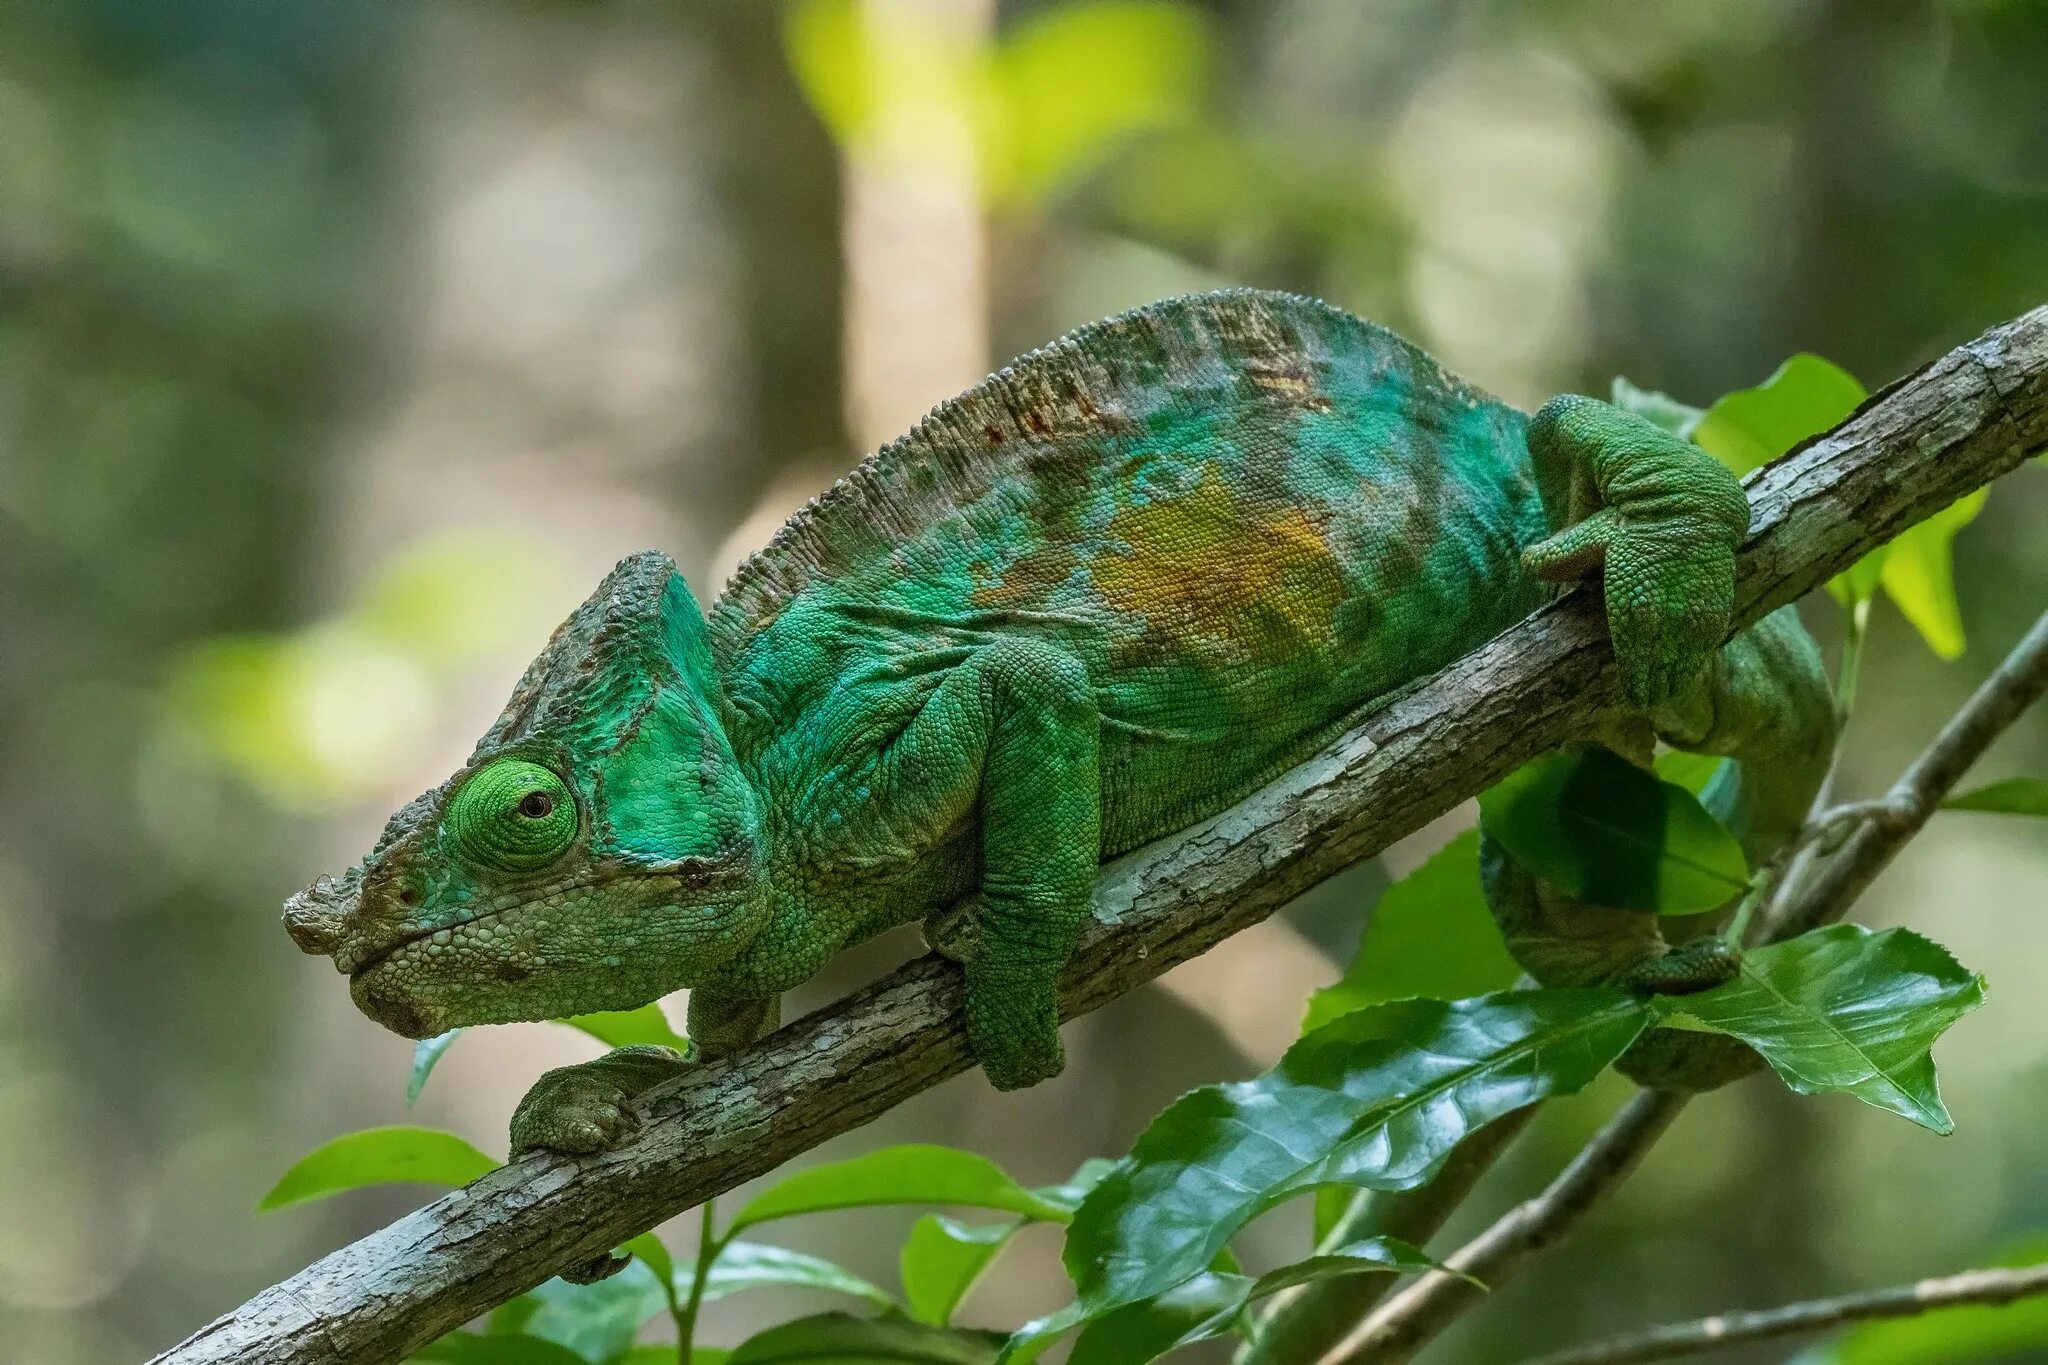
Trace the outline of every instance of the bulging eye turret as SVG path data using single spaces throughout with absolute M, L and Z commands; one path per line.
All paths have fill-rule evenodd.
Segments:
M 505 758 L 493 762 L 471 776 L 458 791 L 448 809 L 447 829 L 455 850 L 462 857 L 485 868 L 507 872 L 527 872 L 542 869 L 563 856 L 575 842 L 579 827 L 574 798 L 558 775 L 545 766 L 522 759 Z

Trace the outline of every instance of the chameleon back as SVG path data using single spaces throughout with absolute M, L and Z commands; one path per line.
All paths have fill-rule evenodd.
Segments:
M 1165 301 L 1070 333 L 941 406 L 806 509 L 738 571 L 710 615 L 714 653 L 738 712 L 763 718 L 758 741 L 785 740 L 821 709 L 881 717 L 911 714 L 951 664 L 1002 635 L 1035 634 L 1058 641 L 1087 663 L 1103 716 L 1105 855 L 1201 817 L 1310 753 L 1347 714 L 1460 654 L 1531 610 L 1542 594 L 1516 567 L 1520 547 L 1544 529 L 1518 412 L 1456 378 L 1410 343 L 1334 307 L 1294 296 L 1239 289 Z

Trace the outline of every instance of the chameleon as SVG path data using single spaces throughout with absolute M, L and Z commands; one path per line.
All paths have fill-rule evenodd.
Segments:
M 1706 796 L 1752 850 L 1769 850 L 1796 828 L 1832 752 L 1831 707 L 1816 647 L 1787 607 L 1728 637 L 1748 504 L 1739 480 L 1696 446 L 1615 405 L 1565 394 L 1528 415 L 1455 376 L 1398 335 L 1325 303 L 1274 292 L 1230 290 L 1169 299 L 1073 331 L 941 405 L 792 518 L 703 611 L 669 557 L 652 551 L 627 557 L 550 639 L 460 772 L 397 811 L 363 862 L 292 897 L 283 919 L 301 949 L 332 957 L 364 1014 L 412 1039 L 463 1026 L 629 1009 L 688 987 L 688 1035 L 702 1057 L 724 1056 L 777 1026 L 779 998 L 847 945 L 908 921 L 962 965 L 966 1032 L 973 1055 L 997 1089 L 1027 1087 L 1061 1070 L 1057 982 L 1087 918 L 1099 863 L 1220 811 L 1311 755 L 1390 697 L 1501 632 L 1581 579 L 1599 579 L 1624 702 L 1598 739 L 1645 753 L 1654 740 L 1732 758 Z M 1517 960 L 1546 984 L 1635 979 L 1656 990 L 1698 984 L 1699 965 L 1663 941 L 1655 917 L 1563 898 L 1489 844 L 1482 860 L 1487 893 Z M 589 1152 L 615 1145 L 633 1127 L 632 1099 L 691 1063 L 675 1050 L 637 1046 L 543 1075 L 513 1115 L 513 1148 Z M 1646 1065 L 1682 1082 L 1684 1042 Z

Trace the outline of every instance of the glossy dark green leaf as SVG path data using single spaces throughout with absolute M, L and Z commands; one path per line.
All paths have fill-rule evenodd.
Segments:
M 2048 781 L 2030 778 L 2015 778 L 1995 782 L 1949 798 L 1941 804 L 1948 809 L 2048 817 Z
M 1655 1007 L 1667 1025 L 1730 1034 L 1757 1049 L 1792 1089 L 1803 1095 L 1840 1090 L 1944 1135 L 1954 1126 L 1939 1096 L 1930 1047 L 1949 1026 L 1983 1001 L 1983 979 L 1961 967 L 1944 948 L 1906 929 L 1873 932 L 1857 924 L 1822 927 L 1791 941 L 1746 952 L 1738 980 L 1696 995 L 1655 997 Z
M 408 1108 L 416 1102 L 427 1080 L 442 1056 L 464 1030 L 457 1028 L 416 1042 L 410 1069 L 406 1097 Z
M 1424 1184 L 1464 1135 L 1501 1115 L 1548 1096 L 1573 1092 L 1589 1082 L 1637 1036 L 1648 1018 L 1643 1006 L 1619 989 L 1508 991 L 1454 1003 L 1419 1000 L 1390 1002 L 1347 1014 L 1305 1036 L 1266 1074 L 1247 1082 L 1204 1087 L 1183 1096 L 1151 1123 L 1126 1160 L 1086 1199 L 1071 1225 L 1064 1255 L 1085 1312 L 1094 1316 L 1163 1292 L 1205 1271 L 1245 1223 L 1286 1200 L 1325 1183 L 1393 1190 Z
M 668 1309 L 668 1293 L 651 1267 L 636 1260 L 611 1277 L 584 1286 L 553 1278 L 531 1292 L 538 1305 L 523 1324 L 523 1333 L 564 1346 L 592 1365 L 609 1365 L 630 1348 L 644 1326 Z
M 1003 1340 L 1000 1334 L 935 1327 L 900 1317 L 858 1319 L 842 1314 L 825 1314 L 785 1323 L 749 1339 L 730 1354 L 726 1365 L 789 1365 L 801 1361 L 811 1365 L 991 1365 Z
M 430 1365 L 590 1365 L 586 1358 L 555 1342 L 522 1334 L 479 1335 L 457 1331 L 442 1337 L 408 1358 L 408 1364 Z M 669 1361 L 674 1362 L 674 1351 L 669 1349 Z
M 1704 415 L 1703 411 L 1659 391 L 1640 388 L 1625 378 L 1617 376 L 1612 383 L 1610 401 L 1616 406 L 1642 417 L 1668 432 L 1683 439 L 1690 439 Z
M 1358 1241 L 1253 1278 L 1237 1274 L 1207 1272 L 1155 1298 L 1125 1305 L 1088 1324 L 1077 1339 L 1068 1365 L 1139 1365 L 1180 1347 L 1227 1334 L 1242 1311 L 1257 1300 L 1301 1284 L 1364 1273 L 1410 1273 L 1439 1268 L 1439 1263 L 1414 1247 L 1388 1237 Z
M 441 1130 L 412 1126 L 377 1127 L 340 1136 L 314 1149 L 292 1166 L 257 1205 L 267 1211 L 369 1185 L 392 1183 L 421 1183 L 457 1187 L 467 1184 L 502 1164 L 458 1136 Z
M 706 1302 L 757 1288 L 774 1287 L 818 1289 L 852 1296 L 889 1311 L 898 1306 L 888 1292 L 825 1258 L 769 1244 L 734 1241 L 723 1246 L 707 1274 L 703 1296 Z M 675 1284 L 686 1294 L 695 1269 L 694 1262 L 675 1267 Z
M 1310 997 L 1303 1028 L 1305 1033 L 1347 1012 L 1389 1000 L 1417 996 L 1452 1000 L 1503 988 L 1513 983 L 1519 973 L 1487 908 L 1477 870 L 1478 832 L 1464 832 L 1383 893 L 1368 922 L 1356 954 L 1340 981 Z
M 1523 767 L 1480 797 L 1483 826 L 1524 866 L 1558 890 L 1588 902 L 1675 915 L 1704 912 L 1720 907 L 1746 890 L 1750 870 L 1738 841 L 1684 788 L 1661 780 L 1603 747 L 1588 746 L 1543 757 Z
M 1968 1365 L 2039 1360 L 2048 1354 L 2048 1297 L 2032 1297 L 2001 1306 L 1962 1306 L 1938 1309 L 1920 1315 L 1866 1323 L 1845 1332 L 1837 1342 L 1800 1357 L 1801 1365 Z M 2048 1237 L 2033 1237 L 1979 1263 L 1990 1267 L 2019 1268 L 2048 1263 Z
M 996 1163 L 976 1154 L 934 1144 L 908 1144 L 880 1149 L 856 1158 L 804 1168 L 754 1197 L 737 1214 L 729 1230 L 734 1232 L 769 1220 L 821 1211 L 878 1205 L 929 1204 L 993 1209 L 1063 1222 L 1067 1211 L 1047 1197 L 1018 1185 Z
M 1022 1219 L 985 1224 L 965 1224 L 940 1214 L 925 1214 L 915 1223 L 901 1250 L 899 1264 L 905 1300 L 914 1319 L 936 1326 L 947 1326 L 959 1304 L 1022 1224 Z
M 565 1018 L 555 1021 L 579 1030 L 611 1047 L 651 1044 L 671 1047 L 688 1054 L 692 1048 L 686 1038 L 675 1032 L 658 1003 L 651 1003 L 633 1010 L 587 1014 Z

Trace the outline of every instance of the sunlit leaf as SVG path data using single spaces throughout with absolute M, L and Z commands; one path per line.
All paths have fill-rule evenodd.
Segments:
M 1690 439 L 1704 415 L 1703 411 L 1658 391 L 1640 388 L 1625 378 L 1618 376 L 1612 382 L 1610 401 L 1616 406 L 1642 417 L 1681 439 Z
M 732 1232 L 775 1219 L 820 1211 L 879 1205 L 928 1204 L 995 1209 L 1041 1219 L 1064 1220 L 1065 1210 L 1055 1202 L 1016 1183 L 992 1161 L 976 1154 L 933 1144 L 909 1144 L 880 1149 L 862 1156 L 802 1169 L 751 1199 L 733 1219 Z
M 1386 891 L 1372 911 L 1356 954 L 1340 981 L 1311 995 L 1303 1028 L 1305 1032 L 1347 1012 L 1387 1000 L 1416 996 L 1456 999 L 1504 988 L 1519 975 L 1485 902 L 1478 875 L 1478 831 L 1467 830 Z
M 456 1028 L 416 1042 L 410 1069 L 406 1098 L 408 1108 L 416 1102 L 429 1076 L 447 1049 L 464 1030 Z
M 1086 1199 L 1070 1227 L 1065 1258 L 1086 1315 L 1095 1316 L 1165 1291 L 1205 1271 L 1239 1229 L 1259 1214 L 1319 1185 L 1334 1183 L 1392 1191 L 1426 1183 L 1465 1134 L 1543 1097 L 1574 1092 L 1592 1079 L 1639 1034 L 1647 1017 L 1643 1006 L 1619 989 L 1509 991 L 1452 1003 L 1421 1000 L 1389 1002 L 1345 1015 L 1303 1037 L 1273 1070 L 1248 1082 L 1203 1087 L 1183 1096 L 1151 1123 L 1126 1160 Z
M 1800 1365 L 1972 1365 L 1976 1362 L 2036 1360 L 2048 1349 L 2048 1297 L 2036 1296 L 2000 1306 L 1974 1305 L 1940 1308 L 1917 1315 L 1866 1323 L 1848 1330 L 1837 1342 L 1799 1356 Z M 2048 1263 L 2048 1237 L 2036 1237 L 2018 1244 L 1980 1263 L 1990 1267 L 2021 1268 Z
M 1088 1324 L 1077 1339 L 1068 1365 L 1140 1365 L 1176 1348 L 1227 1334 L 1240 1313 L 1250 1304 L 1285 1289 L 1322 1280 L 1365 1273 L 1410 1273 L 1439 1268 L 1439 1263 L 1412 1246 L 1390 1238 L 1371 1238 L 1343 1246 L 1253 1278 L 1234 1274 L 1204 1273 L 1153 1299 L 1127 1304 Z
M 1188 121 L 1205 82 L 1209 53 L 1209 32 L 1203 16 L 1192 7 L 1155 0 L 1100 0 L 1048 8 L 1026 19 L 999 48 L 994 72 L 1002 147 L 992 191 L 1001 198 L 1034 199 L 1054 188 L 1135 132 Z
M 1791 941 L 1746 952 L 1738 979 L 1700 994 L 1655 997 L 1655 1007 L 1668 1025 L 1733 1035 L 1756 1048 L 1793 1090 L 1804 1095 L 1839 1090 L 1946 1135 L 1954 1126 L 1939 1096 L 1930 1047 L 1951 1024 L 1983 1002 L 1983 979 L 1961 967 L 1944 948 L 1906 929 L 1873 932 L 1857 924 L 1822 927 Z
M 1954 659 L 1965 650 L 1965 636 L 1954 588 L 1952 542 L 1955 535 L 1981 512 L 1990 490 L 1980 488 L 1906 530 L 1889 543 L 1880 571 L 1880 581 L 1886 594 L 1939 658 Z
M 1320 1186 L 1313 1192 L 1312 1245 L 1321 1246 L 1332 1234 L 1350 1209 L 1354 1200 L 1360 1196 L 1357 1190 L 1341 1186 Z
M 1483 825 L 1517 861 L 1561 892 L 1596 904 L 1684 915 L 1715 909 L 1746 890 L 1749 870 L 1739 842 L 1684 788 L 1664 782 L 1602 747 L 1587 746 L 1530 762 L 1480 797 Z
M 1769 463 L 1803 441 L 1837 425 L 1868 397 L 1863 385 L 1842 368 L 1816 355 L 1802 352 L 1789 358 L 1762 384 L 1723 395 L 1704 412 L 1690 437 L 1740 476 Z
M 456 1331 L 439 1339 L 407 1358 L 408 1362 L 436 1365 L 591 1365 L 585 1357 L 557 1343 L 523 1334 L 480 1335 Z M 674 1362 L 673 1348 L 668 1351 L 669 1362 Z
M 1942 803 L 1943 808 L 1949 809 L 2048 817 L 2048 780 L 2029 778 L 2014 778 L 1996 782 L 1951 797 Z
M 1762 385 L 1725 394 L 1709 408 L 1691 433 L 1691 438 L 1741 476 L 1781 456 L 1806 439 L 1832 428 L 1853 412 L 1868 395 L 1861 383 L 1830 361 L 1803 352 L 1788 359 Z M 1870 597 L 1876 590 L 1887 547 L 1881 547 L 1829 583 L 1829 590 L 1846 608 Z
M 613 1365 L 677 1365 L 677 1349 L 674 1344 L 663 1343 L 635 1346 L 616 1359 Z M 725 1348 L 711 1347 L 693 1343 L 689 1365 L 728 1365 L 732 1353 Z
M 914 1225 L 901 1250 L 899 1266 L 905 1299 L 914 1319 L 936 1326 L 948 1325 L 959 1304 L 1022 1224 L 1021 1220 L 984 1224 L 965 1224 L 940 1214 L 925 1214 Z
M 785 1323 L 749 1339 L 730 1354 L 726 1365 L 783 1365 L 806 1361 L 807 1365 L 991 1365 L 1004 1338 L 995 1333 L 939 1328 L 898 1316 L 864 1320 L 841 1314 L 825 1314 Z
M 635 1261 L 614 1275 L 592 1284 L 575 1284 L 556 1278 L 530 1291 L 539 1304 L 523 1324 L 524 1333 L 562 1345 L 594 1365 L 605 1365 L 628 1350 L 646 1323 L 668 1310 L 668 1293 L 651 1266 Z
M 1658 754 L 1653 765 L 1655 773 L 1660 780 L 1679 786 L 1696 796 L 1701 796 L 1729 765 L 1730 761 L 1722 756 L 1671 749 Z
M 707 1274 L 703 1296 L 706 1302 L 757 1288 L 772 1287 L 808 1288 L 846 1294 L 887 1310 L 898 1307 L 892 1295 L 867 1280 L 822 1257 L 768 1244 L 733 1241 L 723 1246 Z M 675 1283 L 685 1293 L 696 1268 L 693 1262 L 674 1268 Z
M 621 1246 L 620 1250 L 635 1256 L 646 1264 L 659 1281 L 673 1282 L 677 1270 L 671 1254 L 664 1243 L 652 1231 L 635 1237 Z
M 633 1010 L 587 1014 L 564 1018 L 556 1021 L 577 1029 L 612 1047 L 653 1044 L 674 1048 L 689 1055 L 692 1051 L 689 1041 L 673 1029 L 658 1003 L 651 1003 Z
M 501 1165 L 456 1134 L 424 1127 L 392 1126 L 364 1130 L 337 1137 L 314 1149 L 292 1166 L 258 1204 L 267 1211 L 369 1185 L 392 1183 L 422 1183 L 456 1187 L 467 1184 Z

